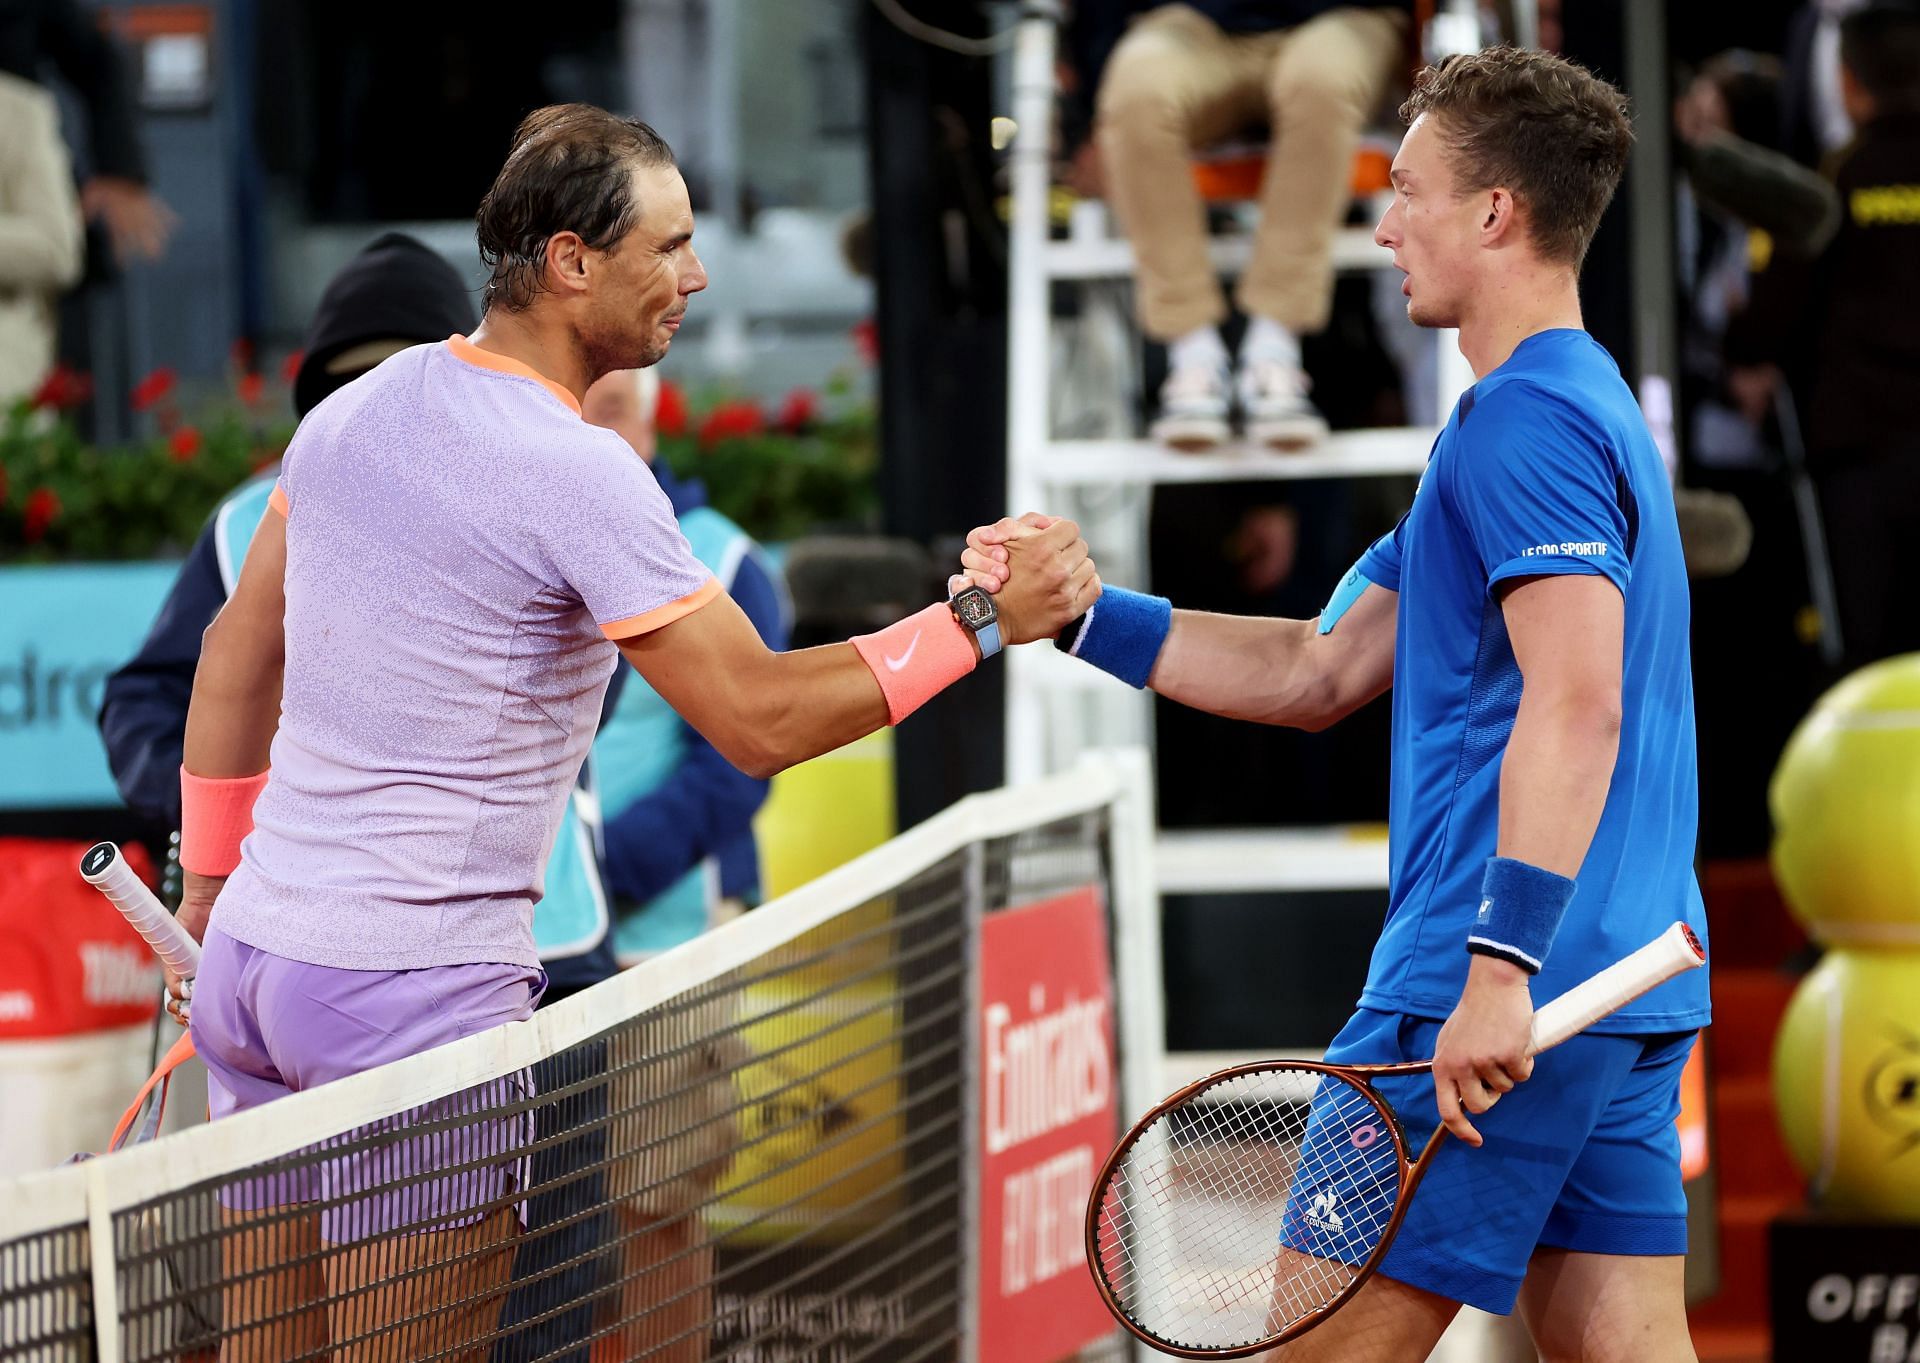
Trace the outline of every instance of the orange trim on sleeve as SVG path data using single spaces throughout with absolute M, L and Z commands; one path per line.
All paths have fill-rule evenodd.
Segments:
M 290 516 L 290 505 L 283 486 L 277 481 L 269 497 L 269 507 L 277 511 L 284 517 Z
M 608 638 L 617 641 L 628 639 L 659 629 L 696 611 L 722 594 L 721 585 L 717 578 L 709 578 L 701 587 L 684 597 L 641 614 L 602 625 L 602 629 Z
M 562 401 L 578 415 L 581 411 L 580 402 L 573 393 L 522 361 L 476 346 L 466 337 L 457 333 L 449 337 L 447 344 L 449 352 L 456 358 L 472 366 L 536 381 Z

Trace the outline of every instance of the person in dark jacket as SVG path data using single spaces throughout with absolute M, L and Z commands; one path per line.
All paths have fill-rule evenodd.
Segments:
M 1169 367 L 1154 437 L 1179 449 L 1206 449 L 1228 438 L 1230 409 L 1239 406 L 1249 440 L 1286 450 L 1311 445 L 1324 436 L 1327 423 L 1308 395 L 1298 338 L 1325 328 L 1332 307 L 1334 236 L 1350 201 L 1351 167 L 1358 138 L 1405 61 L 1409 14 L 1400 0 L 1193 0 L 1150 7 L 1118 39 L 1099 74 L 1096 133 L 1109 201 L 1135 249 L 1137 313 L 1144 332 L 1169 347 Z M 1272 131 L 1251 258 L 1238 286 L 1237 301 L 1248 320 L 1235 374 L 1219 329 L 1229 310 L 1207 252 L 1204 209 L 1188 165 L 1193 149 L 1243 133 L 1264 121 Z M 1108 0 L 1076 6 L 1076 18 L 1091 31 L 1073 45 L 1095 60 L 1120 14 L 1140 6 Z
M 1859 132 L 1834 172 L 1842 220 L 1829 246 L 1810 263 L 1779 252 L 1755 281 L 1751 306 L 1727 337 L 1735 384 L 1757 416 L 1783 376 L 1800 396 L 1810 466 L 1818 488 L 1837 594 L 1846 668 L 1920 648 L 1920 600 L 1905 588 L 1908 549 L 1920 536 L 1920 334 L 1912 325 L 1911 300 L 1920 290 L 1920 5 L 1908 0 L 1879 0 L 1841 21 L 1842 93 Z

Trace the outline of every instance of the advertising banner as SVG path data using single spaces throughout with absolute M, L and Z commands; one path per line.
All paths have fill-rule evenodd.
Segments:
M 981 1150 L 978 1358 L 996 1363 L 1056 1363 L 1115 1329 L 1090 1278 L 1084 1251 L 1084 1216 L 1096 1172 L 1118 1136 L 1112 976 L 1105 914 L 1097 892 L 1091 886 L 1050 900 L 988 915 L 982 925 Z
M 115 808 L 121 803 L 109 772 L 95 720 L 106 678 L 135 654 L 178 570 L 177 563 L 139 563 L 0 568 L 0 809 Z

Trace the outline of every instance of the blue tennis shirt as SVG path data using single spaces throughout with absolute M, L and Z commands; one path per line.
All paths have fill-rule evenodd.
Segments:
M 1551 574 L 1606 576 L 1625 597 L 1623 727 L 1608 798 L 1573 897 L 1533 991 L 1536 1004 L 1545 1002 L 1683 920 L 1706 942 L 1704 908 L 1693 871 L 1697 817 L 1696 745 L 1689 651 L 1689 593 L 1669 477 L 1632 394 L 1607 352 L 1582 330 L 1537 333 L 1461 398 L 1440 436 L 1409 513 L 1360 560 L 1367 578 L 1399 593 L 1393 695 L 1390 906 L 1360 1006 L 1432 1018 L 1449 1015 L 1463 991 L 1470 958 L 1465 948 L 1487 858 L 1496 851 L 1501 763 L 1523 687 L 1494 586 L 1506 580 Z M 1650 1033 L 1698 1028 L 1710 1021 L 1706 971 L 1689 971 L 1595 1026 L 1597 1032 Z

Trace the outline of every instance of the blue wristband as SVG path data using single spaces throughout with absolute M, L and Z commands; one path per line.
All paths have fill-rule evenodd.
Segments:
M 1522 861 L 1496 856 L 1488 859 L 1483 882 L 1482 899 L 1467 941 L 1467 951 L 1503 959 L 1535 975 L 1545 961 L 1562 918 L 1576 890 L 1575 881 Z
M 1171 628 L 1172 605 L 1167 599 L 1106 586 L 1096 604 L 1059 641 L 1067 651 L 1138 689 L 1145 687 Z

